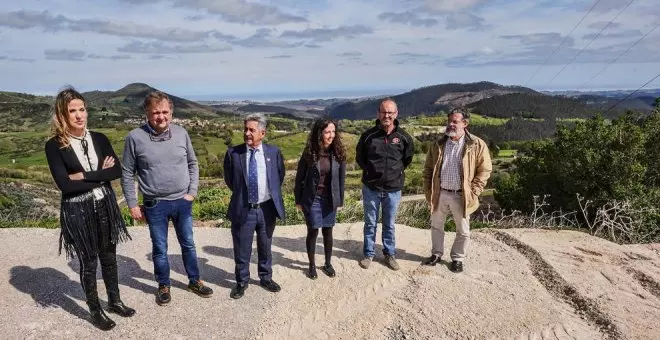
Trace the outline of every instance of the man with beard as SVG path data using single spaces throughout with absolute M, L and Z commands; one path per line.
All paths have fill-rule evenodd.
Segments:
M 424 191 L 431 210 L 432 245 L 431 256 L 423 261 L 424 265 L 434 266 L 441 261 L 444 249 L 444 228 L 446 217 L 451 213 L 456 225 L 456 236 L 450 254 L 452 261 L 450 270 L 457 273 L 463 271 L 463 261 L 466 255 L 469 238 L 469 217 L 479 206 L 478 197 L 483 191 L 492 170 L 492 165 L 488 147 L 483 140 L 469 133 L 466 129 L 469 123 L 469 114 L 466 110 L 458 108 L 450 111 L 444 137 L 432 144 L 428 151 L 423 172 Z

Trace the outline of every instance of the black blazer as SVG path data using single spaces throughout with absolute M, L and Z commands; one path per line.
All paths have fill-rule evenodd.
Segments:
M 315 197 L 320 178 L 320 173 L 318 160 L 313 166 L 310 166 L 304 156 L 299 160 L 296 174 L 294 194 L 296 204 L 300 205 L 308 211 L 311 206 Z M 331 191 L 333 210 L 344 205 L 344 187 L 346 170 L 346 166 L 345 162 L 338 162 L 332 153 L 330 153 L 331 163 Z
M 74 151 L 70 146 L 62 148 L 55 137 L 48 140 L 45 146 L 45 152 L 51 174 L 57 186 L 64 196 L 80 194 L 109 183 L 110 181 L 120 178 L 122 171 L 120 162 L 113 149 L 107 137 L 101 133 L 89 131 L 98 159 L 98 168 L 92 171 L 86 172 L 77 157 Z M 115 165 L 111 168 L 101 170 L 104 158 L 111 155 L 115 160 Z M 84 180 L 70 180 L 68 175 L 84 171 Z

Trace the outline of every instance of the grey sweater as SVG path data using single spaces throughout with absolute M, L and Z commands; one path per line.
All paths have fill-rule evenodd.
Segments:
M 182 198 L 186 194 L 197 196 L 199 173 L 197 159 L 193 149 L 190 137 L 184 128 L 178 125 L 170 124 L 171 138 L 166 140 L 152 140 L 148 127 L 142 126 L 131 131 L 126 138 L 122 162 L 122 174 L 121 185 L 129 208 L 137 207 L 138 202 L 133 177 L 137 174 L 139 189 L 145 196 L 166 200 L 174 200 Z

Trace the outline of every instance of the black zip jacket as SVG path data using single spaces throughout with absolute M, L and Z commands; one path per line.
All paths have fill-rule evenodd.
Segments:
M 408 167 L 412 161 L 414 153 L 414 146 L 412 137 L 399 127 L 399 121 L 394 119 L 395 129 L 388 135 L 381 126 L 379 121 L 376 119 L 376 125 L 362 134 L 356 148 L 356 161 L 363 171 L 362 183 L 372 190 L 377 191 L 391 192 L 401 190 L 404 185 L 404 169 Z

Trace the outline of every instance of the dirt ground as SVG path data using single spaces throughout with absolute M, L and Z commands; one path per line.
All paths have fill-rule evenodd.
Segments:
M 123 301 L 138 311 L 134 317 L 125 319 L 109 313 L 118 325 L 108 333 L 97 330 L 87 320 L 88 313 L 79 281 L 77 259 L 69 261 L 57 253 L 58 230 L 34 229 L 0 229 L 0 312 L 3 321 L 0 328 L 3 339 L 65 338 L 126 338 L 312 339 L 660 339 L 660 245 L 619 245 L 578 232 L 522 229 L 473 232 L 464 273 L 456 274 L 449 271 L 447 262 L 434 267 L 421 266 L 420 262 L 430 252 L 430 231 L 410 228 L 402 225 L 396 227 L 397 256 L 402 270 L 392 272 L 383 263 L 380 255 L 367 271 L 358 266 L 362 251 L 362 223 L 336 225 L 333 264 L 338 272 L 336 278 L 329 278 L 320 271 L 317 281 L 306 278 L 305 226 L 277 227 L 273 241 L 274 280 L 281 284 L 282 292 L 271 293 L 259 287 L 256 272 L 256 242 L 251 265 L 252 282 L 242 300 L 229 299 L 234 269 L 231 235 L 229 229 L 195 228 L 195 237 L 202 279 L 216 292 L 207 300 L 185 290 L 187 281 L 174 231 L 170 230 L 170 261 L 173 281 L 172 302 L 166 306 L 156 305 L 149 233 L 146 227 L 130 228 L 133 240 L 118 247 L 120 286 Z M 323 247 L 320 235 L 317 246 L 317 264 L 323 264 Z M 105 289 L 98 273 L 101 301 L 106 302 Z M 455 234 L 449 233 L 445 247 L 448 251 Z

